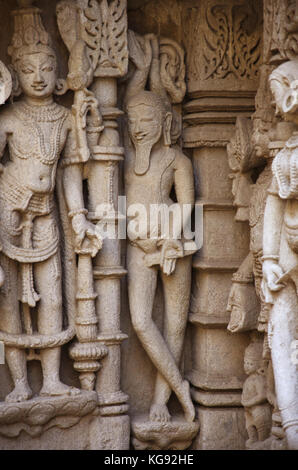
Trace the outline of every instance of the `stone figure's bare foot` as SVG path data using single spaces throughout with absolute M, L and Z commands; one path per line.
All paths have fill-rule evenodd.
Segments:
M 171 416 L 166 405 L 158 404 L 153 404 L 150 409 L 150 419 L 151 421 L 160 422 L 164 422 L 162 423 L 168 422 L 171 420 Z
M 43 386 L 40 392 L 40 396 L 73 396 L 78 395 L 82 392 L 80 390 L 74 387 L 68 386 L 59 381 L 57 381 L 53 382 L 47 381 Z
M 11 403 L 18 402 L 22 402 L 28 400 L 32 397 L 32 392 L 27 382 L 21 382 L 15 383 L 15 387 L 13 391 L 6 396 L 5 401 Z
M 185 380 L 182 385 L 184 390 L 183 396 L 183 400 L 182 405 L 184 410 L 186 422 L 193 422 L 195 418 L 195 409 L 191 399 L 190 392 L 190 387 L 188 381 Z

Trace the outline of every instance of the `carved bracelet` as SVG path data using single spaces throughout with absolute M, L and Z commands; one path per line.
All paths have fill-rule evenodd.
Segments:
M 86 215 L 88 214 L 88 210 L 84 208 L 80 208 L 82 209 L 73 210 L 68 213 L 68 215 L 71 219 L 72 218 L 77 215 L 83 214 Z
M 279 260 L 279 256 L 273 255 L 266 255 L 262 256 L 261 260 L 264 261 L 269 260 L 273 260 L 277 261 Z

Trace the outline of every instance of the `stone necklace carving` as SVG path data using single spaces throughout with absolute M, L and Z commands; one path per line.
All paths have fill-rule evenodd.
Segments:
M 63 125 L 68 115 L 67 110 L 54 103 L 47 106 L 31 106 L 25 103 L 21 102 L 16 105 L 15 113 L 22 123 L 27 129 L 28 135 L 32 136 L 33 145 L 30 146 L 30 153 L 18 146 L 15 140 L 10 142 L 10 146 L 12 151 L 15 156 L 21 159 L 35 158 L 47 166 L 51 166 L 55 163 L 60 152 L 60 141 Z M 49 146 L 45 146 L 45 135 L 39 123 L 53 123 L 52 129 L 49 136 L 47 130 L 47 141 L 49 142 Z

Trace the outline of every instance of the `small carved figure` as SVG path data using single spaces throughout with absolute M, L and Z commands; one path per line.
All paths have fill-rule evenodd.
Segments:
M 254 341 L 245 349 L 244 362 L 244 370 L 248 377 L 244 382 L 241 402 L 245 409 L 246 427 L 249 439 L 246 443 L 247 449 L 257 442 L 263 441 L 270 436 L 271 426 L 271 407 L 267 401 L 266 378 L 266 369 L 264 366 L 262 357 L 263 343 L 260 341 Z
M 73 118 L 70 111 L 54 102 L 53 95 L 57 81 L 57 60 L 48 35 L 42 24 L 39 9 L 30 6 L 32 2 L 26 2 L 26 8 L 14 11 L 15 31 L 9 52 L 11 56 L 13 69 L 22 97 L 2 111 L 0 121 L 0 152 L 2 157 L 7 146 L 9 150 L 9 159 L 4 163 L 0 181 L 0 229 L 2 244 L 1 263 L 5 273 L 5 281 L 0 300 L 0 334 L 8 334 L 10 341 L 6 346 L 6 359 L 14 384 L 14 389 L 5 399 L 10 402 L 21 402 L 33 396 L 27 380 L 26 346 L 34 356 L 34 346 L 42 348 L 36 357 L 40 358 L 43 374 L 43 384 L 40 396 L 55 396 L 81 393 L 77 389 L 71 388 L 61 382 L 59 377 L 61 344 L 55 340 L 63 330 L 62 299 L 62 271 L 57 207 L 54 192 L 56 187 L 61 212 L 64 200 L 66 211 L 62 225 L 68 224 L 68 215 L 71 221 L 73 237 L 73 253 L 89 252 L 94 255 L 102 245 L 97 229 L 86 219 L 82 186 L 82 165 L 75 138 Z M 66 283 L 70 281 L 67 277 L 70 269 L 74 271 L 75 267 L 69 258 L 65 264 Z M 51 336 L 54 340 L 51 347 L 44 347 L 40 344 Z M 36 332 L 32 309 L 37 313 Z M 81 120 L 86 118 L 82 109 Z M 75 289 L 75 281 L 70 289 Z M 72 296 L 75 302 L 75 291 Z
M 233 203 L 236 209 L 235 221 L 239 222 L 246 222 L 250 220 L 251 204 L 251 199 L 253 190 L 252 169 L 258 162 L 254 154 L 251 142 L 252 128 L 252 122 L 249 118 L 238 117 L 236 123 L 236 132 L 227 147 L 229 165 L 232 171 L 230 177 L 233 181 L 232 188 L 232 193 L 234 198 Z M 239 268 L 232 278 L 232 286 L 228 301 L 227 311 L 231 312 L 230 322 L 228 328 L 232 333 L 251 330 L 256 328 L 259 309 L 259 300 L 255 292 L 254 279 L 254 263 L 253 254 L 250 252 L 244 260 Z

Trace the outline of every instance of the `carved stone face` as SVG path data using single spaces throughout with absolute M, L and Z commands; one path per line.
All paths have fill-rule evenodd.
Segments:
M 244 358 L 244 370 L 247 376 L 257 371 L 259 365 L 257 360 L 251 357 L 250 358 L 248 354 L 246 354 Z
M 18 62 L 17 71 L 20 85 L 25 95 L 32 98 L 40 98 L 42 99 L 51 96 L 54 91 L 57 77 L 56 74 L 56 63 L 54 58 L 42 52 L 31 54 L 27 54 Z
M 162 122 L 160 113 L 153 107 L 144 104 L 140 104 L 135 106 L 128 109 L 128 120 L 129 132 L 132 139 L 135 145 L 149 143 L 153 145 L 158 142 L 161 136 L 162 130 Z

